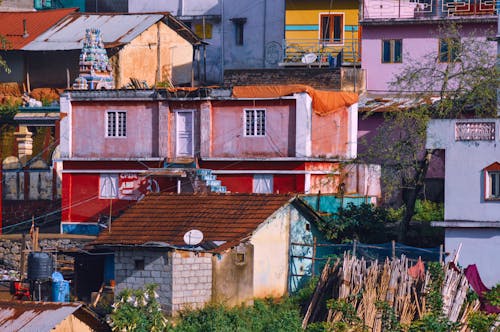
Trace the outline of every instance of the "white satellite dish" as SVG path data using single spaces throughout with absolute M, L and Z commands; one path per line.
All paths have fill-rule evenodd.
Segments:
M 317 59 L 317 55 L 314 53 L 307 53 L 302 57 L 301 62 L 305 64 L 310 64 L 316 61 Z
M 203 239 L 203 233 L 200 231 L 196 229 L 194 229 L 185 233 L 184 237 L 183 238 L 184 242 L 188 245 L 196 245 L 200 243 Z

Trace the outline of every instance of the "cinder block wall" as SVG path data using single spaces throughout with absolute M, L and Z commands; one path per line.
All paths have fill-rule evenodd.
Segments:
M 161 251 L 138 249 L 120 249 L 115 252 L 114 260 L 115 264 L 115 276 L 116 286 L 115 293 L 118 294 L 126 288 L 135 289 L 142 288 L 148 284 L 154 283 L 158 285 L 157 292 L 159 296 L 159 301 L 162 305 L 163 309 L 170 313 L 172 310 L 172 265 L 171 252 L 161 250 Z M 137 269 L 136 261 L 144 260 L 144 269 Z
M 192 308 L 199 308 L 211 300 L 212 292 L 212 254 L 204 253 L 183 252 L 179 251 L 173 254 L 173 293 L 172 300 L 174 313 L 185 307 Z
M 322 89 L 341 90 L 341 77 L 339 68 L 284 68 L 280 69 L 232 69 L 224 71 L 224 86 L 247 85 L 264 85 L 269 84 L 273 85 L 280 84 L 303 84 L 312 86 L 313 88 Z

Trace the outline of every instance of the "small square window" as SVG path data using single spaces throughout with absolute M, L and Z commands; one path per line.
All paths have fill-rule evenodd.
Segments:
M 397 39 L 393 40 L 383 40 L 382 43 L 382 63 L 401 63 L 402 61 L 402 40 L 399 39 L 395 40 Z
M 264 109 L 247 109 L 244 111 L 245 131 L 245 136 L 265 136 L 266 130 L 266 113 Z
M 139 259 L 141 260 L 134 260 L 134 269 L 137 270 L 144 270 L 145 266 L 145 262 L 144 259 Z
M 116 174 L 101 174 L 99 180 L 99 198 L 109 199 L 112 198 L 118 198 L 118 175 Z
M 236 256 L 236 263 L 239 264 L 245 263 L 245 254 L 243 253 L 237 253 Z
M 212 39 L 212 29 L 213 27 L 211 23 L 196 23 L 198 24 L 194 24 L 194 31 L 196 35 L 200 38 L 205 39 Z
M 253 193 L 273 193 L 273 175 L 269 174 L 255 174 L 253 180 Z
M 445 38 L 439 40 L 439 62 L 445 63 L 449 63 L 456 62 L 459 58 L 461 48 L 461 44 L 459 38 Z
M 126 137 L 126 111 L 106 111 L 106 137 Z

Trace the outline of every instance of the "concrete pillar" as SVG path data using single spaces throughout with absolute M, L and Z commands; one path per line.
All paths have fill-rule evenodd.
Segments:
M 18 132 L 15 133 L 17 144 L 18 142 L 18 155 L 20 162 L 24 165 L 31 158 L 33 151 L 33 140 L 32 138 L 33 134 L 28 130 L 27 126 L 19 126 Z

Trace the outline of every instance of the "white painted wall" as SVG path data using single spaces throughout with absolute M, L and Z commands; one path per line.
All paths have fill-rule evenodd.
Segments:
M 500 221 L 500 202 L 489 202 L 484 200 L 483 176 L 482 169 L 497 161 L 500 162 L 500 141 L 499 137 L 500 119 L 494 119 L 466 120 L 472 122 L 478 122 L 491 121 L 496 123 L 496 139 L 492 141 L 455 141 L 455 124 L 458 120 L 431 120 L 427 130 L 427 148 L 445 149 L 445 220 Z
M 472 229 L 466 228 L 447 228 L 445 234 L 445 251 L 453 254 L 462 243 L 462 247 L 459 256 L 458 263 L 464 268 L 471 264 L 476 264 L 482 280 L 486 286 L 490 288 L 500 282 L 500 257 L 498 254 L 500 247 L 500 228 L 476 228 Z
M 288 281 L 289 245 L 290 221 L 290 213 L 291 206 L 287 205 L 277 211 L 256 230 L 250 241 L 254 248 L 254 296 L 258 298 L 262 298 L 270 296 L 275 297 L 280 297 L 286 294 Z

